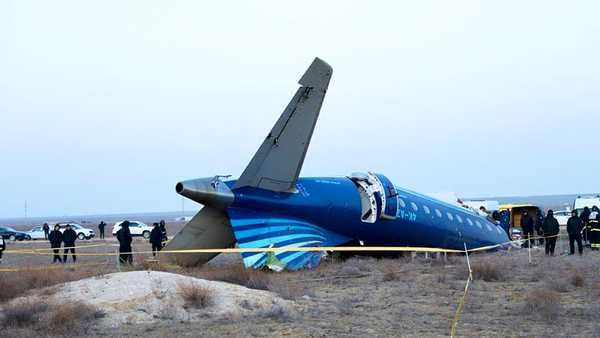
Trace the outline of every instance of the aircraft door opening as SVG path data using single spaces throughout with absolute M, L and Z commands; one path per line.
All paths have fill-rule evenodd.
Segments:
M 354 173 L 349 177 L 355 184 L 360 195 L 361 201 L 361 221 L 368 223 L 375 223 L 379 218 L 388 219 L 395 219 L 397 210 L 397 193 L 390 181 L 384 175 L 377 175 L 369 172 L 368 174 L 360 173 Z

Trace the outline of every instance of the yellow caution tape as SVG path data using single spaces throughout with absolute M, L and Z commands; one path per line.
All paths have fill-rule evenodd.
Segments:
M 424 247 L 396 246 L 335 246 L 333 247 L 278 247 L 256 248 L 221 248 L 199 249 L 167 250 L 161 250 L 160 254 L 182 254 L 205 253 L 237 253 L 260 252 L 271 252 L 275 253 L 286 252 L 316 252 L 320 251 L 343 252 L 366 252 L 370 251 L 381 252 L 417 252 L 440 253 L 464 253 L 464 250 Z M 5 253 L 14 254 L 49 255 L 53 255 L 52 250 L 57 249 L 59 250 L 70 249 L 71 247 L 61 248 L 26 249 L 6 250 Z M 469 249 L 466 252 L 474 252 L 485 251 L 497 248 L 513 243 L 520 243 L 527 239 L 519 239 L 498 244 Z M 117 252 L 109 253 L 95 253 L 77 252 L 76 255 L 83 256 L 115 256 Z M 72 247 L 76 249 L 104 246 L 109 247 L 118 247 L 118 244 L 112 244 L 107 243 L 83 246 Z M 133 252 L 119 252 L 118 254 L 151 254 L 153 251 L 135 251 Z M 560 237 L 560 235 L 552 235 L 554 236 L 532 237 L 530 240 L 541 238 Z
M 451 325 L 451 330 L 450 337 L 452 338 L 456 337 L 456 329 L 458 322 L 460 319 L 462 311 L 468 291 L 468 290 L 470 283 L 471 278 L 468 278 L 465 287 L 464 292 L 460 300 Z

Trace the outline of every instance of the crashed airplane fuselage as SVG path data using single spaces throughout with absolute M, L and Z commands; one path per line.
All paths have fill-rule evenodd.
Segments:
M 179 232 L 167 246 L 167 250 L 226 248 L 237 245 L 242 248 L 295 247 L 320 247 L 344 245 L 433 247 L 460 250 L 502 243 L 508 240 L 506 232 L 496 224 L 468 209 L 446 203 L 393 185 L 385 175 L 374 173 L 356 173 L 346 177 L 326 177 L 298 178 L 332 73 L 331 67 L 317 57 L 299 81 L 300 87 L 238 180 L 223 181 L 219 176 L 178 182 L 176 186 L 177 193 L 204 205 L 203 209 Z M 316 266 L 323 254 L 319 252 L 276 252 L 276 258 L 290 270 Z M 212 253 L 174 254 L 175 260 L 181 264 L 192 265 L 203 264 L 217 255 Z M 246 252 L 242 254 L 246 267 L 261 268 L 270 256 L 263 252 Z

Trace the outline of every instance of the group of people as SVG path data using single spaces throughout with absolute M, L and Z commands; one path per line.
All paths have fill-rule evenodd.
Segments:
M 132 264 L 133 259 L 132 254 L 132 248 L 131 244 L 133 239 L 131 232 L 129 228 L 130 222 L 126 220 L 121 223 L 121 228 L 116 232 L 116 236 L 119 243 L 119 262 L 122 264 Z M 157 223 L 153 223 L 153 228 L 150 234 L 149 240 L 152 246 L 153 257 L 164 247 L 167 240 L 168 240 L 165 222 L 162 220 Z
M 56 224 L 51 232 L 47 236 L 54 254 L 52 264 L 57 262 L 62 263 L 67 263 L 68 254 L 70 251 L 72 258 L 73 262 L 76 262 L 76 253 L 75 253 L 77 234 L 72 228 L 70 224 L 66 224 L 64 232 L 60 232 L 60 225 Z M 63 256 L 61 259 L 60 253 L 60 249 L 64 243 L 64 248 Z
M 567 231 L 569 239 L 569 247 L 571 255 L 575 254 L 575 243 L 577 243 L 578 254 L 583 255 L 583 241 L 589 241 L 592 250 L 600 250 L 600 209 L 596 206 L 591 208 L 585 207 L 580 216 L 575 209 L 572 211 L 567 223 Z M 527 211 L 522 212 L 520 224 L 523 232 L 523 237 L 526 241 L 523 245 L 527 247 L 535 242 L 534 235 L 535 228 L 539 237 L 540 245 L 545 244 L 545 254 L 550 256 L 554 255 L 556 243 L 560 230 L 559 224 L 554 215 L 553 210 L 549 209 L 546 216 L 540 218 L 541 213 L 539 213 L 537 223 Z

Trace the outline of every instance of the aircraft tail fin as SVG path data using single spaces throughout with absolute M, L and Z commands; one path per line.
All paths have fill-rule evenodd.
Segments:
M 167 251 L 201 249 L 206 249 L 229 248 L 234 246 L 236 241 L 226 213 L 217 209 L 209 207 L 205 207 L 197 213 L 172 240 L 163 249 Z M 184 266 L 192 266 L 204 264 L 219 254 L 217 253 L 174 253 L 166 256 L 169 261 Z
M 276 191 L 293 191 L 303 163 L 318 117 L 332 74 L 332 68 L 318 57 L 313 62 L 299 81 L 300 87 L 236 183 L 233 189 L 247 186 L 256 187 Z

